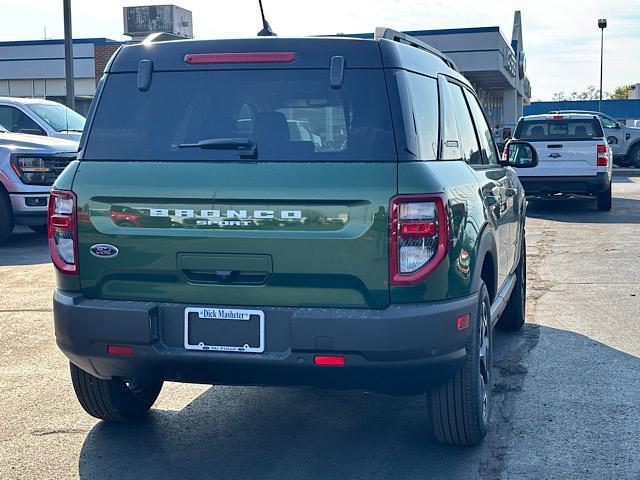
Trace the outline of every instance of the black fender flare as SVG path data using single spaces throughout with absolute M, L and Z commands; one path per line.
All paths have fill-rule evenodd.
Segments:
M 482 267 L 487 254 L 492 255 L 494 276 L 493 282 L 494 291 L 492 292 L 495 296 L 498 285 L 498 255 L 497 244 L 495 238 L 495 231 L 487 223 L 481 231 L 480 238 L 477 244 L 476 255 L 476 261 L 471 280 L 471 292 L 477 292 L 480 290 Z

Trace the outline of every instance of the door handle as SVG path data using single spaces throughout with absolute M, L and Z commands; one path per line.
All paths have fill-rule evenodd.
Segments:
M 517 189 L 513 188 L 507 188 L 505 192 L 505 193 L 507 197 L 511 197 L 515 196 L 518 192 Z

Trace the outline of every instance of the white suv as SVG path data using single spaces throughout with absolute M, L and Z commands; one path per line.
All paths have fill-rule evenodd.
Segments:
M 0 125 L 10 132 L 53 137 L 79 141 L 85 124 L 85 118 L 81 115 L 62 104 L 52 101 L 41 99 L 5 97 L 0 97 Z
M 514 139 L 528 141 L 538 153 L 539 164 L 535 167 L 526 169 L 515 169 L 527 195 L 575 194 L 597 196 L 598 210 L 611 210 L 612 153 L 605 136 L 601 122 L 597 115 L 589 114 L 546 114 L 533 115 L 521 118 L 516 128 Z

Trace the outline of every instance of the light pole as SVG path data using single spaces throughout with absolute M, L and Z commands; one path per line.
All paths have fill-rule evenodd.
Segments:
M 599 103 L 599 112 L 602 112 L 603 83 L 603 38 L 604 30 L 607 26 L 607 19 L 598 19 L 598 26 L 601 30 L 601 45 L 600 68 L 600 80 Z
M 66 104 L 70 109 L 75 110 L 74 76 L 73 61 L 73 46 L 71 20 L 71 0 L 63 0 L 64 33 L 65 66 L 66 90 Z

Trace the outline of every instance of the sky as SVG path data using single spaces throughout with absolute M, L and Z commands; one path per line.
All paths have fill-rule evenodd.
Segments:
M 468 27 L 499 26 L 505 38 L 510 43 L 514 10 L 522 10 L 524 44 L 534 100 L 548 100 L 557 92 L 583 91 L 590 85 L 599 85 L 600 32 L 597 26 L 597 18 L 608 18 L 608 27 L 605 31 L 604 91 L 613 91 L 619 84 L 640 83 L 640 0 L 618 0 L 611 2 L 595 0 L 456 0 L 263 0 L 265 11 L 273 30 L 281 36 L 300 36 L 322 34 L 371 32 L 377 26 L 386 26 L 398 30 L 413 30 Z M 254 36 L 261 27 L 257 0 L 167 0 L 163 2 L 148 0 L 72 0 L 73 38 L 100 37 L 124 40 L 122 6 L 174 3 L 193 12 L 194 34 L 196 38 L 228 38 Z M 47 38 L 63 38 L 62 0 L 0 0 L 2 23 L 0 41 L 43 39 L 45 28 Z

